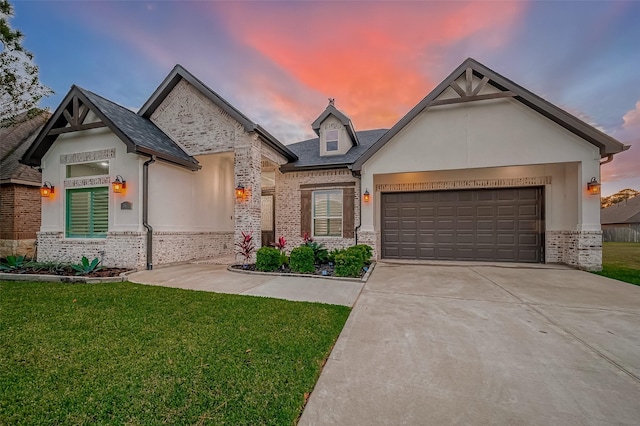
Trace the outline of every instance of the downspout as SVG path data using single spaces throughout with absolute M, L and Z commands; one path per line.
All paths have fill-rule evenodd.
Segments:
M 605 161 L 601 161 L 600 164 L 601 165 L 606 164 L 612 161 L 613 159 L 613 154 L 609 154 L 606 159 Z
M 149 225 L 148 220 L 148 180 L 148 167 L 156 161 L 156 156 L 152 155 L 148 161 L 143 164 L 143 225 L 147 230 L 147 244 L 146 257 L 147 261 L 146 270 L 152 270 L 153 266 L 152 259 L 153 237 L 153 228 Z
M 359 221 L 358 225 L 354 228 L 354 240 L 355 244 L 353 245 L 358 245 L 358 232 L 361 226 L 362 222 L 362 196 L 360 196 L 359 199 L 360 204 L 359 209 Z M 361 187 L 361 174 L 357 173 L 352 170 L 352 176 L 358 178 L 360 181 L 359 190 L 362 194 Z

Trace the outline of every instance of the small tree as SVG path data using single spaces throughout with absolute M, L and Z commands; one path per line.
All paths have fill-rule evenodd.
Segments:
M 54 91 L 40 83 L 38 68 L 33 62 L 33 54 L 22 46 L 23 34 L 17 30 L 13 30 L 9 24 L 8 19 L 13 16 L 13 8 L 7 0 L 0 0 L 0 41 L 2 48 L 0 55 L 0 123 L 7 125 L 13 124 L 17 115 L 23 112 L 32 110 L 42 97 L 49 96 Z

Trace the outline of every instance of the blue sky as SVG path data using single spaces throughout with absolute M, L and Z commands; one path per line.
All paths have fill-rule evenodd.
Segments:
M 336 106 L 351 117 L 357 130 L 390 127 L 467 57 L 473 57 L 496 71 L 633 147 L 602 168 L 604 195 L 628 187 L 640 189 L 640 2 L 621 1 L 417 2 L 388 1 L 368 2 L 212 2 L 126 1 L 111 2 L 85 1 L 16 1 L 12 25 L 25 33 L 25 46 L 35 54 L 42 82 L 57 92 L 41 104 L 54 109 L 74 83 L 130 108 L 138 109 L 176 63 L 180 63 L 252 119 L 260 123 L 287 144 L 312 136 L 310 124 L 325 107 L 328 97 L 336 98 Z

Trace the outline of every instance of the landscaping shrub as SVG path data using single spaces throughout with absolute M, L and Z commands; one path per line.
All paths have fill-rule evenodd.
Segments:
M 363 267 L 364 267 L 364 262 L 362 252 L 360 249 L 355 249 L 351 247 L 335 255 L 335 275 L 341 277 L 359 277 Z
M 328 262 L 336 264 L 335 263 L 335 258 L 337 254 L 344 252 L 345 249 L 334 249 L 329 252 L 328 251 L 328 256 L 327 258 Z
M 351 247 L 347 250 L 352 250 L 356 252 L 360 252 L 362 256 L 364 264 L 365 263 L 369 263 L 371 258 L 373 254 L 373 250 L 371 246 L 363 244 L 359 244 Z
M 292 250 L 290 256 L 290 267 L 292 271 L 302 273 L 310 273 L 315 270 L 314 263 L 314 252 L 312 248 L 307 246 L 303 245 Z
M 281 264 L 281 255 L 279 250 L 275 248 L 271 247 L 262 247 L 257 251 L 256 258 L 256 269 L 259 271 L 265 271 L 269 272 L 277 270 Z
M 314 264 L 323 264 L 328 262 L 328 255 L 329 255 L 328 251 L 324 246 L 324 244 L 316 242 L 313 239 L 308 233 L 304 233 L 304 241 L 302 246 L 310 247 L 313 251 L 314 257 Z

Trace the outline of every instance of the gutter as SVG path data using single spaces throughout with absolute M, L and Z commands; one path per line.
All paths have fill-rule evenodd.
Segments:
M 354 245 L 358 245 L 358 232 L 361 227 L 362 221 L 362 205 L 363 203 L 362 196 L 360 196 L 359 199 L 360 204 L 359 209 L 359 221 L 358 225 L 354 228 Z M 352 170 L 352 176 L 358 178 L 360 183 L 359 188 L 359 190 L 362 194 L 361 187 L 361 177 L 360 173 L 358 173 Z
M 148 167 L 156 161 L 156 155 L 151 155 L 148 161 L 143 164 L 143 225 L 147 231 L 147 239 L 146 258 L 147 260 L 146 269 L 151 271 L 153 267 L 152 259 L 153 237 L 153 229 L 148 222 L 148 193 L 149 195 L 148 186 Z
M 600 162 L 600 165 L 606 164 L 612 161 L 613 159 L 613 154 L 609 154 L 606 159 L 606 160 Z

